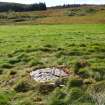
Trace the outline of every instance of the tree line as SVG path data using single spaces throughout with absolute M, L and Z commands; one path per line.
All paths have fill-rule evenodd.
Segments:
M 63 4 L 65 5 L 61 5 L 50 7 L 53 8 L 60 8 L 58 9 L 63 8 L 75 8 L 83 6 L 79 4 Z
M 10 3 L 0 2 L 0 12 L 6 12 L 11 10 L 12 11 L 18 12 L 29 11 L 33 11 L 42 10 L 46 10 L 47 8 L 45 3 L 36 3 L 27 5 L 25 4 L 14 3 Z

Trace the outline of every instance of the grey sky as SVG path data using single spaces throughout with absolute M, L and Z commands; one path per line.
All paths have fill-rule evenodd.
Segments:
M 60 5 L 65 4 L 75 4 L 73 3 L 82 4 L 105 4 L 105 0 L 0 0 L 1 1 L 5 2 L 3 1 L 8 2 L 12 2 L 23 3 L 28 4 L 40 2 L 45 2 L 47 5 L 48 6 Z

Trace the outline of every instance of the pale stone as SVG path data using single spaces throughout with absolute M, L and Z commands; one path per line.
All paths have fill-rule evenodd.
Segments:
M 65 72 L 64 71 L 64 70 L 56 68 L 45 68 L 43 69 L 38 69 L 34 71 L 33 70 L 30 74 L 31 78 L 38 82 L 44 82 L 53 81 L 59 79 L 61 77 L 66 77 L 69 75 Z

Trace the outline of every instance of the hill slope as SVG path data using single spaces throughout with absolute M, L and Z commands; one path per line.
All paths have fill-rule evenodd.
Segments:
M 48 8 L 47 10 L 43 11 L 20 12 L 10 12 L 12 11 L 8 12 L 0 13 L 0 24 L 66 24 L 83 23 L 105 23 L 105 6 L 80 6 L 82 7 L 70 8 Z
M 14 5 L 15 4 L 16 5 L 20 3 L 14 3 L 4 2 L 0 2 L 0 6 Z M 21 4 L 19 5 L 23 5 L 25 4 Z
M 36 4 L 38 3 L 34 4 L 36 3 L 32 4 L 27 4 L 26 6 L 26 4 L 12 3 L 4 2 L 0 2 L 0 12 L 7 12 L 11 10 L 12 11 L 18 12 L 27 11 L 31 11 L 35 10 L 33 11 L 38 10 L 46 10 L 46 4 L 44 3 L 40 3 Z

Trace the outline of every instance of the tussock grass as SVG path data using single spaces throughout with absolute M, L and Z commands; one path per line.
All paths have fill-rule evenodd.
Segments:
M 46 105 L 59 105 L 66 105 L 70 104 L 69 101 L 71 102 L 71 105 L 93 105 L 95 104 L 90 102 L 88 97 L 90 97 L 87 92 L 87 88 L 91 85 L 101 81 L 105 79 L 105 59 L 104 55 L 105 51 L 105 25 L 101 24 L 95 24 L 91 25 L 87 24 L 78 24 L 74 25 L 33 25 L 13 26 L 15 25 L 7 26 L 0 26 L 0 92 L 4 90 L 9 91 L 12 95 L 12 91 L 16 96 L 11 96 L 9 101 L 6 97 L 4 93 L 3 94 L 5 105 L 12 104 L 16 103 L 16 105 L 29 105 L 29 103 L 33 105 L 41 105 L 39 104 Z M 68 70 L 72 75 L 68 79 L 64 81 L 64 87 L 57 89 L 53 88 L 46 84 L 38 84 L 30 78 L 29 73 L 33 70 L 44 67 L 57 67 L 63 65 L 69 68 Z

